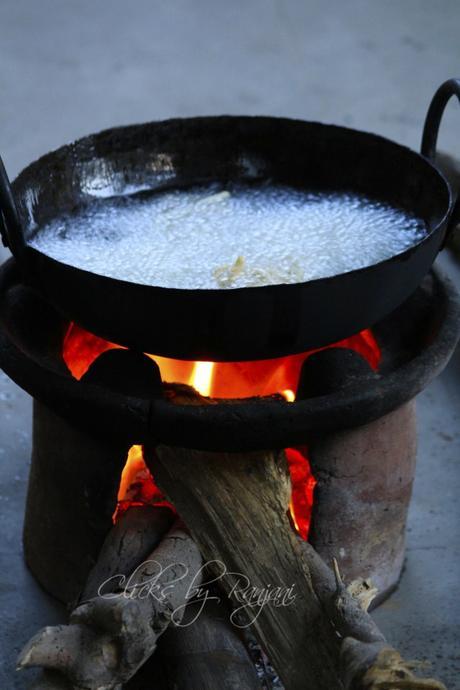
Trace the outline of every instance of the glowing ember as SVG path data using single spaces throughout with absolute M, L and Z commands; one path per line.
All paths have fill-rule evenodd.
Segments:
M 117 499 L 117 508 L 114 514 L 114 521 L 131 506 L 152 505 L 166 505 L 171 507 L 155 483 L 153 478 L 144 460 L 142 448 L 140 445 L 133 445 L 129 451 L 126 463 L 122 473 Z
M 292 490 L 290 504 L 289 508 L 293 523 L 297 531 L 302 538 L 306 540 L 308 538 L 313 502 L 313 498 L 316 481 L 311 471 L 306 448 L 289 448 L 285 451 L 290 473 Z
M 289 403 L 294 402 L 301 367 L 306 358 L 318 350 L 275 359 L 250 362 L 228 362 L 220 363 L 184 361 L 149 355 L 158 364 L 163 381 L 192 385 L 201 395 L 219 398 L 243 398 L 279 394 Z M 313 501 L 314 488 L 316 481 L 311 472 L 306 447 L 285 449 L 291 477 L 292 493 L 289 508 L 293 524 L 301 537 L 307 540 Z M 121 480 L 115 519 L 131 505 L 154 504 L 168 505 L 145 464 L 141 447 L 133 446 L 130 450 Z M 102 352 L 120 347 L 87 332 L 75 324 L 71 324 L 64 339 L 63 348 L 63 358 L 73 376 L 79 380 Z M 371 331 L 365 331 L 327 347 L 341 347 L 353 349 L 364 357 L 373 369 L 377 369 L 381 358 L 380 349 Z

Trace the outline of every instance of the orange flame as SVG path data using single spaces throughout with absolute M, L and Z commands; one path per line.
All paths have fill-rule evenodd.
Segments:
M 314 489 L 317 483 L 312 473 L 309 461 L 306 447 L 301 448 L 289 448 L 285 450 L 287 460 L 291 479 L 291 498 L 289 507 L 289 511 L 295 528 L 301 537 L 306 541 L 309 533 L 314 496 Z
M 213 376 L 215 364 L 211 362 L 195 362 L 193 369 L 193 372 L 190 378 L 190 385 L 203 396 L 210 396 L 212 390 Z
M 163 381 L 193 385 L 203 395 L 209 395 L 216 398 L 240 398 L 272 395 L 280 392 L 290 403 L 294 400 L 301 367 L 306 358 L 325 347 L 303 353 L 266 360 L 235 362 L 198 362 L 172 359 L 154 355 L 149 355 L 159 367 Z M 67 366 L 75 378 L 80 379 L 99 355 L 108 350 L 122 347 L 89 333 L 75 324 L 71 324 L 64 339 L 63 348 L 63 357 Z M 364 357 L 374 369 L 378 368 L 381 355 L 379 347 L 370 329 L 327 347 L 343 347 L 353 349 Z
M 165 499 L 155 482 L 152 475 L 145 462 L 141 445 L 133 445 L 129 450 L 125 466 L 122 472 L 117 498 L 117 506 L 113 516 L 114 522 L 131 506 L 154 505 L 158 505 L 172 507 Z

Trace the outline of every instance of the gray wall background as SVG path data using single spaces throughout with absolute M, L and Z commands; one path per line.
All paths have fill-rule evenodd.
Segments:
M 460 72 L 460 6 L 458 0 L 233 0 L 229 2 L 205 0 L 134 0 L 130 3 L 118 0 L 2 0 L 0 4 L 0 150 L 11 176 L 36 157 L 86 133 L 115 125 L 175 116 L 224 113 L 275 114 L 328 121 L 373 131 L 418 148 L 424 115 L 433 91 L 444 79 Z M 450 112 L 442 134 L 444 147 L 455 148 L 460 124 Z

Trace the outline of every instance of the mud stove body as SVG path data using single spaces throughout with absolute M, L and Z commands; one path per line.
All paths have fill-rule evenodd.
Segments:
M 104 367 L 91 371 L 79 381 L 72 376 L 62 356 L 62 343 L 69 324 L 31 289 L 23 285 L 13 259 L 2 267 L 0 281 L 0 366 L 34 398 L 33 450 L 24 531 L 24 546 L 28 566 L 44 588 L 62 601 L 71 602 L 77 599 L 112 522 L 121 475 L 129 449 L 134 444 L 166 444 L 171 446 L 235 452 L 308 445 L 309 464 L 316 480 L 309 540 L 328 563 L 337 557 L 343 577 L 349 582 L 359 577 L 370 578 L 380 592 L 376 601 L 382 600 L 398 583 L 404 559 L 404 533 L 415 468 L 416 444 L 415 397 L 445 365 L 458 339 L 459 305 L 451 283 L 436 272 L 430 273 L 415 293 L 391 315 L 372 328 L 382 356 L 376 373 L 358 353 L 343 347 L 323 350 L 307 357 L 300 371 L 295 402 L 286 402 L 278 396 L 224 401 L 209 406 L 173 405 L 156 370 L 150 370 L 139 355 L 130 360 L 128 350 L 121 351 L 116 378 L 104 377 Z

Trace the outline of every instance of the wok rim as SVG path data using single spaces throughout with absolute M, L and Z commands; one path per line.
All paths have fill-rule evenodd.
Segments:
M 370 265 L 348 271 L 303 282 L 289 283 L 277 283 L 253 286 L 228 288 L 186 288 L 168 287 L 124 280 L 93 272 L 61 261 L 50 256 L 30 245 L 23 230 L 22 235 L 27 253 L 38 255 L 42 261 L 50 261 L 68 270 L 81 273 L 105 282 L 107 286 L 116 284 L 124 289 L 143 288 L 158 294 L 173 293 L 178 296 L 194 294 L 215 296 L 225 294 L 236 295 L 243 294 L 247 291 L 262 291 L 303 288 L 314 286 L 325 285 L 327 281 L 336 280 L 345 276 L 364 275 L 368 272 L 391 263 L 408 260 L 415 251 L 433 238 L 447 223 L 453 207 L 453 195 L 450 183 L 434 162 L 407 146 L 375 133 L 330 123 L 279 116 L 253 115 L 203 115 L 195 117 L 168 118 L 108 128 L 86 135 L 54 149 L 31 162 L 17 175 L 12 184 L 13 192 L 22 184 L 24 176 L 37 174 L 37 168 L 46 161 L 50 161 L 56 154 L 70 153 L 74 147 L 89 144 L 96 139 L 103 138 L 116 132 L 126 133 L 141 128 L 176 123 L 189 123 L 224 120 L 233 121 L 253 121 L 258 120 L 283 122 L 316 127 L 343 132 L 347 135 L 365 137 L 370 141 L 379 142 L 414 157 L 441 181 L 447 196 L 447 207 L 438 223 L 417 243 L 398 253 Z

